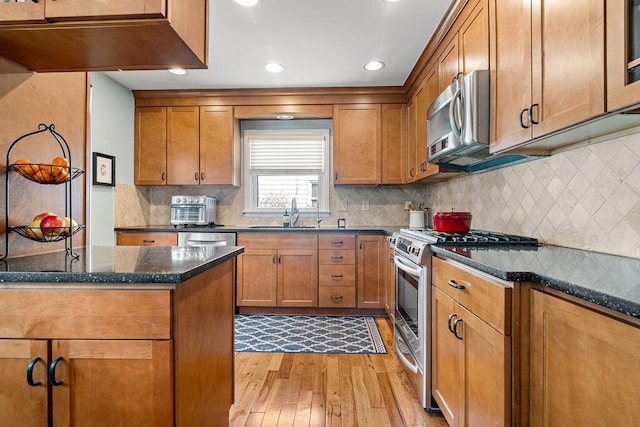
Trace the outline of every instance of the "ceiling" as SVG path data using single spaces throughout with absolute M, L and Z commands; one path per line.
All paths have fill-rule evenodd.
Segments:
M 448 0 L 404 0 L 397 3 L 388 3 L 381 0 L 263 0 L 254 8 L 237 5 L 233 0 L 209 0 L 209 68 L 204 70 L 189 70 L 185 76 L 172 75 L 166 71 L 131 71 L 111 72 L 105 73 L 129 89 L 206 89 L 239 88 L 393 86 L 402 86 L 452 1 Z M 386 63 L 381 71 L 366 71 L 362 66 L 373 59 Z M 267 62 L 278 62 L 286 68 L 278 74 L 268 73 L 264 67 Z

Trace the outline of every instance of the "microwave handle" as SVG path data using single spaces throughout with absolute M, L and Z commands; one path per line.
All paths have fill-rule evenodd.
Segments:
M 463 123 L 461 123 L 459 111 L 463 108 L 462 103 L 463 102 L 461 90 L 459 86 L 452 98 L 449 110 L 449 121 L 451 125 L 452 131 L 456 138 L 460 138 L 462 129 Z M 461 108 L 457 108 L 459 104 Z

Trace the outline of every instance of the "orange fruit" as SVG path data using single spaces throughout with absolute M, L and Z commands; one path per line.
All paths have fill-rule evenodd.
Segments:
M 69 160 L 64 157 L 59 156 L 52 159 L 52 165 L 50 169 L 50 174 L 52 179 L 56 180 L 58 182 L 62 181 L 64 177 L 60 177 L 60 174 L 66 171 L 64 174 L 66 176 L 68 173 Z
M 16 165 L 25 165 L 23 166 L 16 166 L 14 169 L 23 175 L 29 177 L 33 177 L 38 170 L 38 166 L 34 164 L 31 160 L 20 158 L 13 163 Z

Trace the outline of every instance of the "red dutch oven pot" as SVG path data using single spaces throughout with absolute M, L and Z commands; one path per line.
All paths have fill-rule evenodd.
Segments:
M 435 230 L 438 231 L 454 233 L 465 233 L 469 231 L 471 227 L 472 214 L 469 212 L 456 212 L 452 211 L 450 212 L 436 212 L 433 216 L 433 225 Z

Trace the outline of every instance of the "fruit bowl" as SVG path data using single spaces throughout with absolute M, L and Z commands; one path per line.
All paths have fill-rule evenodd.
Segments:
M 62 232 L 58 233 L 43 234 L 41 227 L 19 226 L 10 227 L 11 231 L 15 231 L 22 236 L 34 241 L 41 242 L 55 242 L 63 240 L 67 238 L 72 234 L 76 234 L 79 231 L 84 228 L 84 225 L 75 225 L 77 226 L 61 227 Z
M 49 164 L 23 163 L 15 163 L 10 165 L 11 169 L 17 172 L 24 177 L 32 181 L 42 184 L 58 184 L 66 182 L 84 173 L 84 171 L 78 168 Z

